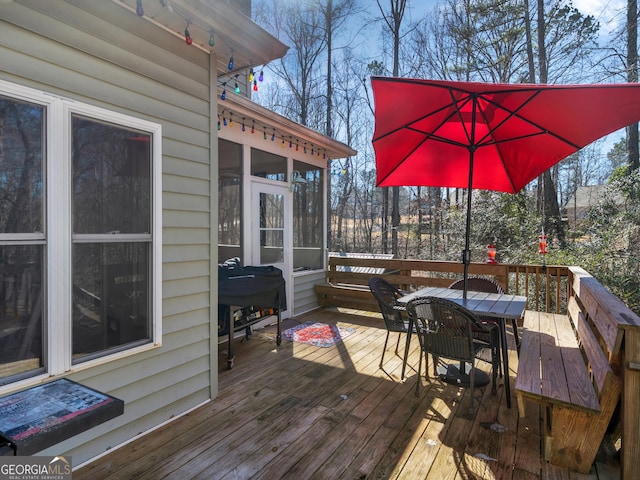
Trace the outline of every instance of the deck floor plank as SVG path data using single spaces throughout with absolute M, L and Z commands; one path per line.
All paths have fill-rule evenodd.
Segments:
M 588 476 L 582 476 L 548 465 L 541 456 L 541 412 L 538 406 L 528 401 L 525 418 L 519 418 L 512 387 L 512 409 L 507 409 L 502 379 L 498 379 L 497 395 L 490 388 L 478 389 L 474 415 L 468 416 L 469 390 L 448 385 L 434 378 L 431 365 L 429 383 L 422 377 L 419 397 L 415 396 L 419 350 L 417 341 L 412 341 L 405 381 L 400 380 L 405 341 L 402 337 L 396 356 L 396 333 L 390 336 L 382 370 L 379 364 L 386 331 L 379 315 L 345 309 L 322 309 L 284 322 L 283 329 L 308 320 L 353 327 L 355 331 L 334 347 L 322 348 L 283 340 L 278 348 L 275 344 L 275 329 L 271 327 L 255 332 L 248 341 L 234 341 L 235 361 L 233 369 L 227 369 L 224 343 L 219 348 L 219 396 L 209 403 L 75 471 L 73 480 L 134 479 L 166 480 L 173 479 L 265 479 L 394 479 L 586 479 L 609 480 L 620 472 L 616 462 L 597 463 Z M 515 383 L 518 360 L 513 337 L 508 332 L 511 385 Z M 480 361 L 477 366 L 488 372 L 490 365 Z

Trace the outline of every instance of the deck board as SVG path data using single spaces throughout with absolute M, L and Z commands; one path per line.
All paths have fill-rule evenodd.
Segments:
M 475 391 L 482 404 L 468 417 L 468 390 L 444 384 L 433 378 L 428 382 L 422 377 L 419 398 L 414 395 L 417 378 L 418 341 L 412 341 L 406 381 L 400 382 L 402 359 L 394 353 L 397 335 L 391 334 L 383 370 L 378 367 L 386 333 L 381 318 L 370 313 L 332 309 L 322 309 L 285 322 L 285 327 L 306 321 L 315 321 L 354 327 L 356 331 L 335 347 L 323 348 L 285 341 L 277 348 L 273 327 L 253 334 L 250 340 L 234 344 L 236 359 L 234 369 L 227 370 L 224 349 L 220 347 L 219 396 L 211 402 L 74 472 L 74 480 L 92 480 L 129 478 L 163 480 L 172 479 L 354 479 L 458 479 L 462 478 L 519 479 L 578 478 L 566 470 L 551 467 L 541 458 L 540 429 L 540 408 L 528 402 L 525 418 L 519 418 L 517 407 L 507 408 L 501 378 L 495 396 L 489 387 Z M 606 464 L 596 464 L 588 478 L 607 480 L 619 474 L 619 466 L 612 460 Z M 513 383 L 518 361 L 513 337 L 508 334 L 510 375 Z M 479 362 L 478 366 L 489 372 L 489 363 Z M 495 431 L 490 427 L 496 423 L 505 431 Z M 400 356 L 404 350 L 404 337 L 400 343 Z

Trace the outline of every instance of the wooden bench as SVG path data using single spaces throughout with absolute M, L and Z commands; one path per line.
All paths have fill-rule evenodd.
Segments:
M 447 287 L 462 276 L 463 264 L 459 262 L 427 261 L 404 259 L 394 259 L 388 254 L 370 254 L 351 253 L 347 254 L 329 254 L 326 283 L 316 284 L 314 288 L 319 306 L 328 307 L 346 307 L 370 311 L 379 311 L 379 307 L 368 286 L 369 279 L 373 276 L 384 276 L 385 280 L 403 290 L 407 291 L 428 286 Z M 473 263 L 469 267 L 470 275 L 479 275 L 494 278 L 506 290 L 507 270 L 509 266 Z
M 618 301 L 582 269 L 572 268 L 569 285 L 568 315 L 529 311 L 525 314 L 515 389 L 520 416 L 525 417 L 526 401 L 536 402 L 543 407 L 543 435 L 545 457 L 550 463 L 584 473 L 589 472 L 621 398 L 622 380 L 620 365 L 622 327 L 613 312 L 602 307 L 602 301 Z
M 377 265 L 376 261 L 381 259 L 388 260 L 393 258 L 393 254 L 345 253 L 330 252 L 326 283 L 315 285 L 315 292 L 318 298 L 318 305 L 327 307 L 334 306 L 342 306 L 369 311 L 376 311 L 379 307 L 368 286 L 368 280 L 373 276 L 389 273 L 384 266 Z

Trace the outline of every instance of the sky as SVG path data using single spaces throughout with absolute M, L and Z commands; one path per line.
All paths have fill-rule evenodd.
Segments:
M 624 15 L 613 15 L 616 13 L 624 10 L 626 6 L 626 0 L 573 0 L 573 5 L 582 13 L 588 15 L 592 15 L 600 22 L 602 33 L 606 35 L 617 28 L 620 21 L 624 21 Z
M 624 16 L 616 18 L 612 15 L 624 9 L 626 5 L 626 0 L 573 0 L 573 5 L 582 13 L 586 15 L 593 15 L 600 23 L 604 34 L 608 34 L 618 26 L 618 22 L 624 21 Z M 431 11 L 438 2 L 443 0 L 410 0 L 409 3 L 413 15 L 421 15 L 421 12 L 427 11 Z

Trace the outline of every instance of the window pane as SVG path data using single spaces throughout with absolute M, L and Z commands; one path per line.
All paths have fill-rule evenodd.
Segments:
M 281 156 L 269 153 L 256 149 L 251 149 L 251 175 L 277 181 L 286 182 L 286 170 L 287 172 L 286 158 Z
M 149 257 L 150 243 L 103 243 L 99 244 L 73 244 L 73 358 L 92 356 L 101 352 L 117 350 L 125 346 L 130 347 L 137 343 L 147 343 L 151 337 L 149 317 L 150 308 L 149 304 L 151 283 L 149 276 Z
M 45 143 L 44 138 L 44 130 L 45 112 L 43 107 L 17 101 L 0 96 L 0 233 L 30 233 L 43 232 L 43 167 Z
M 284 195 L 260 193 L 260 264 L 284 263 Z
M 294 249 L 294 270 L 323 269 L 323 257 L 322 252 L 324 225 L 323 218 L 324 207 L 323 198 L 322 168 L 294 160 L 293 167 L 304 181 L 295 185 L 293 200 L 293 227 Z
M 0 384 L 7 383 L 28 372 L 34 373 L 43 367 L 43 287 L 44 283 L 42 273 L 43 245 L 31 245 L 29 246 L 0 246 Z
M 241 251 L 242 225 L 241 221 L 242 203 L 242 145 L 220 139 L 218 143 L 219 159 L 218 204 L 219 213 L 218 230 L 218 254 L 220 262 L 230 258 L 241 257 Z
M 74 233 L 90 234 L 103 233 L 151 233 L 151 221 L 151 135 L 77 116 L 72 119 L 73 132 L 72 137 L 74 221 L 73 228 Z

